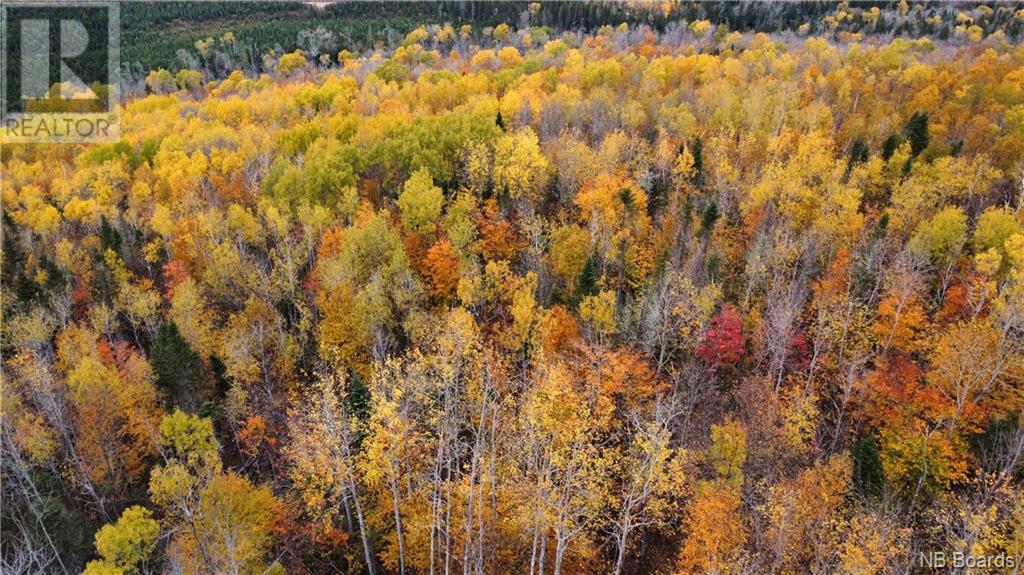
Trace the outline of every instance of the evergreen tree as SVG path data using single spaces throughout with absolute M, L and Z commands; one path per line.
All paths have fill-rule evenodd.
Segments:
M 883 161 L 888 161 L 893 155 L 900 145 L 902 144 L 903 140 L 902 136 L 898 134 L 891 134 L 883 143 L 881 157 Z
M 632 192 L 628 187 L 625 187 L 620 190 L 619 194 L 619 198 L 621 202 L 628 212 L 632 211 L 635 206 L 634 200 Z
M 877 498 L 881 496 L 885 482 L 885 477 L 880 456 L 879 448 L 877 439 L 872 435 L 857 441 L 853 447 L 852 454 L 854 466 L 853 473 L 853 479 L 854 487 L 864 496 L 870 498 Z
M 117 230 L 111 226 L 105 215 L 101 217 L 100 237 L 101 245 L 103 250 L 111 249 L 116 253 L 120 252 L 122 240 L 121 236 Z
M 598 275 L 597 264 L 595 256 L 590 255 L 579 275 L 577 291 L 577 299 L 581 298 L 585 296 L 597 294 L 597 285 Z
M 202 376 L 202 365 L 200 357 L 181 336 L 177 327 L 173 322 L 164 322 L 159 326 L 150 358 L 158 388 L 164 392 L 166 401 L 169 405 L 190 405 L 194 395 L 198 391 Z
M 853 142 L 850 149 L 846 171 L 848 175 L 853 168 L 859 164 L 867 162 L 869 158 L 869 151 L 868 147 L 862 138 L 858 137 Z
M 693 184 L 699 187 L 703 185 L 704 178 L 703 171 L 703 163 L 702 156 L 703 146 L 701 138 L 698 135 L 693 142 L 691 154 L 693 158 L 693 173 L 692 180 Z
M 709 234 L 720 216 L 720 212 L 717 205 L 713 200 L 707 204 L 702 215 L 701 232 L 704 234 Z
M 912 157 L 916 157 L 928 147 L 929 143 L 929 118 L 927 113 L 921 112 L 916 112 L 911 118 L 905 129 L 905 134 L 911 146 L 911 153 Z
M 211 355 L 209 359 L 210 365 L 210 369 L 212 373 L 214 381 L 214 395 L 217 400 L 224 400 L 230 387 L 230 383 L 227 378 L 227 368 L 221 359 L 215 355 Z
M 371 409 L 371 397 L 369 389 L 358 374 L 353 371 L 350 375 L 350 383 L 346 400 L 350 411 L 356 418 L 365 423 L 369 420 Z

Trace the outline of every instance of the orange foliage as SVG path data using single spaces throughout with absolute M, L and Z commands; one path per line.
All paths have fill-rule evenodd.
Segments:
M 165 297 L 168 302 L 173 298 L 175 288 L 183 281 L 189 277 L 189 270 L 185 263 L 179 260 L 172 259 L 163 266 L 163 273 L 165 280 Z
M 876 427 L 909 425 L 914 420 L 922 419 L 935 422 L 946 415 L 950 409 L 948 402 L 935 387 L 925 385 L 921 369 L 905 354 L 895 354 L 866 376 L 860 385 L 856 403 L 859 416 Z
M 877 319 L 874 325 L 875 333 L 885 348 L 894 348 L 904 350 L 911 350 L 920 330 L 926 325 L 927 319 L 924 310 L 917 297 L 913 295 L 904 300 L 893 294 L 884 298 L 879 304 L 877 311 Z
M 459 279 L 459 257 L 451 243 L 447 238 L 443 238 L 432 245 L 427 252 L 423 262 L 423 272 L 429 280 L 431 294 L 440 300 L 444 300 L 450 297 Z
M 511 259 L 519 248 L 520 242 L 515 227 L 512 223 L 501 217 L 497 201 L 492 198 L 485 202 L 482 210 L 477 214 L 475 219 L 480 231 L 480 238 L 481 250 L 486 258 L 493 260 Z
M 569 349 L 572 344 L 578 340 L 580 331 L 579 324 L 568 309 L 559 305 L 550 309 L 544 323 L 544 329 L 542 343 L 542 347 L 545 353 L 552 354 L 561 353 Z
M 851 262 L 850 252 L 845 248 L 840 248 L 836 253 L 822 279 L 815 283 L 813 289 L 815 296 L 815 303 L 820 308 L 826 306 L 846 291 L 849 283 L 849 270 Z
M 655 395 L 665 390 L 667 384 L 656 376 L 642 355 L 628 348 L 620 348 L 601 352 L 594 355 L 601 358 L 597 371 L 590 374 L 591 382 L 600 393 L 632 407 L 642 405 L 654 399 Z
M 684 575 L 721 572 L 735 562 L 738 553 L 746 538 L 746 533 L 741 514 L 742 501 L 738 490 L 724 481 L 702 484 L 698 489 L 697 495 L 690 505 L 684 522 L 685 538 L 684 543 L 680 551 L 677 575 Z
M 243 453 L 251 456 L 255 455 L 266 440 L 266 421 L 261 415 L 254 415 L 247 419 L 243 428 L 238 431 L 238 439 Z

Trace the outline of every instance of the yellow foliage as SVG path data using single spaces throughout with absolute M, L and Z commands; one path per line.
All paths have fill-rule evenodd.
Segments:
M 580 317 L 589 323 L 602 336 L 612 334 L 616 332 L 615 314 L 616 304 L 614 291 L 604 290 L 597 295 L 584 297 L 579 306 Z
M 282 76 L 288 76 L 299 70 L 305 66 L 307 61 L 301 51 L 297 50 L 294 52 L 282 55 L 276 66 L 276 72 Z
M 508 134 L 499 139 L 495 146 L 493 176 L 495 189 L 502 193 L 506 193 L 514 199 L 523 198 L 533 201 L 538 201 L 548 179 L 549 164 L 539 147 L 538 138 L 531 128 L 525 128 L 518 132 Z

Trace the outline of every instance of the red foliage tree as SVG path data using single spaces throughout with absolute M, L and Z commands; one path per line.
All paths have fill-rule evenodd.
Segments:
M 725 304 L 717 315 L 713 318 L 710 326 L 696 350 L 697 356 L 715 368 L 723 366 L 736 364 L 740 359 L 745 349 L 745 339 L 742 333 L 742 316 L 731 304 Z

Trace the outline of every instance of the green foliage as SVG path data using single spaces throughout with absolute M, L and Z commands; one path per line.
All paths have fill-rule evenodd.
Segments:
M 597 294 L 598 274 L 598 263 L 595 255 L 591 254 L 587 259 L 579 275 L 577 282 L 577 288 L 576 295 L 580 298 Z
M 868 161 L 870 152 L 868 147 L 862 138 L 858 137 L 853 142 L 850 147 L 849 155 L 847 163 L 847 175 L 855 167 Z M 891 156 L 893 150 L 888 154 Z
M 158 328 L 150 358 L 157 386 L 164 394 L 165 401 L 170 405 L 188 405 L 199 389 L 202 381 L 202 362 L 199 356 L 181 335 L 176 325 L 172 322 L 164 322 Z
M 492 141 L 500 130 L 489 116 L 450 113 L 437 116 L 417 116 L 410 122 L 403 122 L 392 129 L 366 153 L 366 168 L 372 172 L 382 174 L 382 185 L 385 190 L 399 190 L 404 182 L 417 170 L 426 169 L 434 181 L 444 187 L 455 181 L 458 154 L 469 142 Z
M 18 509 L 13 505 L 6 503 L 0 511 L 0 537 L 5 543 L 5 553 L 11 548 L 6 546 L 20 543 L 27 534 L 41 541 L 47 541 L 48 535 L 62 561 L 67 565 L 91 555 L 92 540 L 96 529 L 95 519 L 88 516 L 85 512 L 62 500 L 59 491 L 61 487 L 57 479 L 38 472 L 32 479 L 36 482 L 34 487 L 41 492 L 39 499 L 31 509 Z M 24 526 L 29 532 L 19 530 L 17 512 L 26 511 L 33 514 L 33 522 Z M 5 489 L 12 490 L 19 485 L 14 477 L 4 477 Z
M 703 140 L 698 136 L 694 138 L 691 150 L 691 154 L 693 158 L 693 169 L 692 182 L 699 187 L 703 185 L 704 181 L 703 148 Z
M 921 154 L 928 146 L 930 141 L 929 126 L 929 115 L 925 112 L 915 112 L 904 129 L 904 133 L 911 146 L 911 156 L 915 157 Z
M 711 233 L 715 224 L 718 220 L 720 216 L 717 204 L 713 201 L 709 201 L 702 214 L 701 223 L 701 233 L 706 235 Z
M 350 375 L 346 398 L 347 407 L 354 416 L 360 421 L 364 423 L 368 421 L 371 414 L 372 405 L 371 402 L 372 399 L 370 390 L 357 373 L 353 371 Z
M 882 160 L 887 162 L 894 154 L 902 143 L 904 142 L 904 138 L 898 134 L 892 134 L 887 137 L 882 146 L 881 155 Z
M 358 205 L 358 198 L 356 190 L 356 175 L 360 161 L 360 154 L 351 146 L 329 137 L 318 137 L 310 143 L 304 154 L 305 162 L 301 167 L 293 165 L 283 158 L 276 160 L 263 184 L 263 191 L 283 206 L 293 208 L 302 202 L 313 202 L 330 208 L 340 215 L 351 219 Z M 302 143 L 295 143 L 297 149 L 302 147 Z
M 122 240 L 120 233 L 112 227 L 106 217 L 102 215 L 101 221 L 100 233 L 99 233 L 101 245 L 104 251 L 109 249 L 119 254 Z
M 878 440 L 872 435 L 857 440 L 852 449 L 853 467 L 853 486 L 864 498 L 875 499 L 882 497 L 885 485 L 885 477 L 879 450 Z

